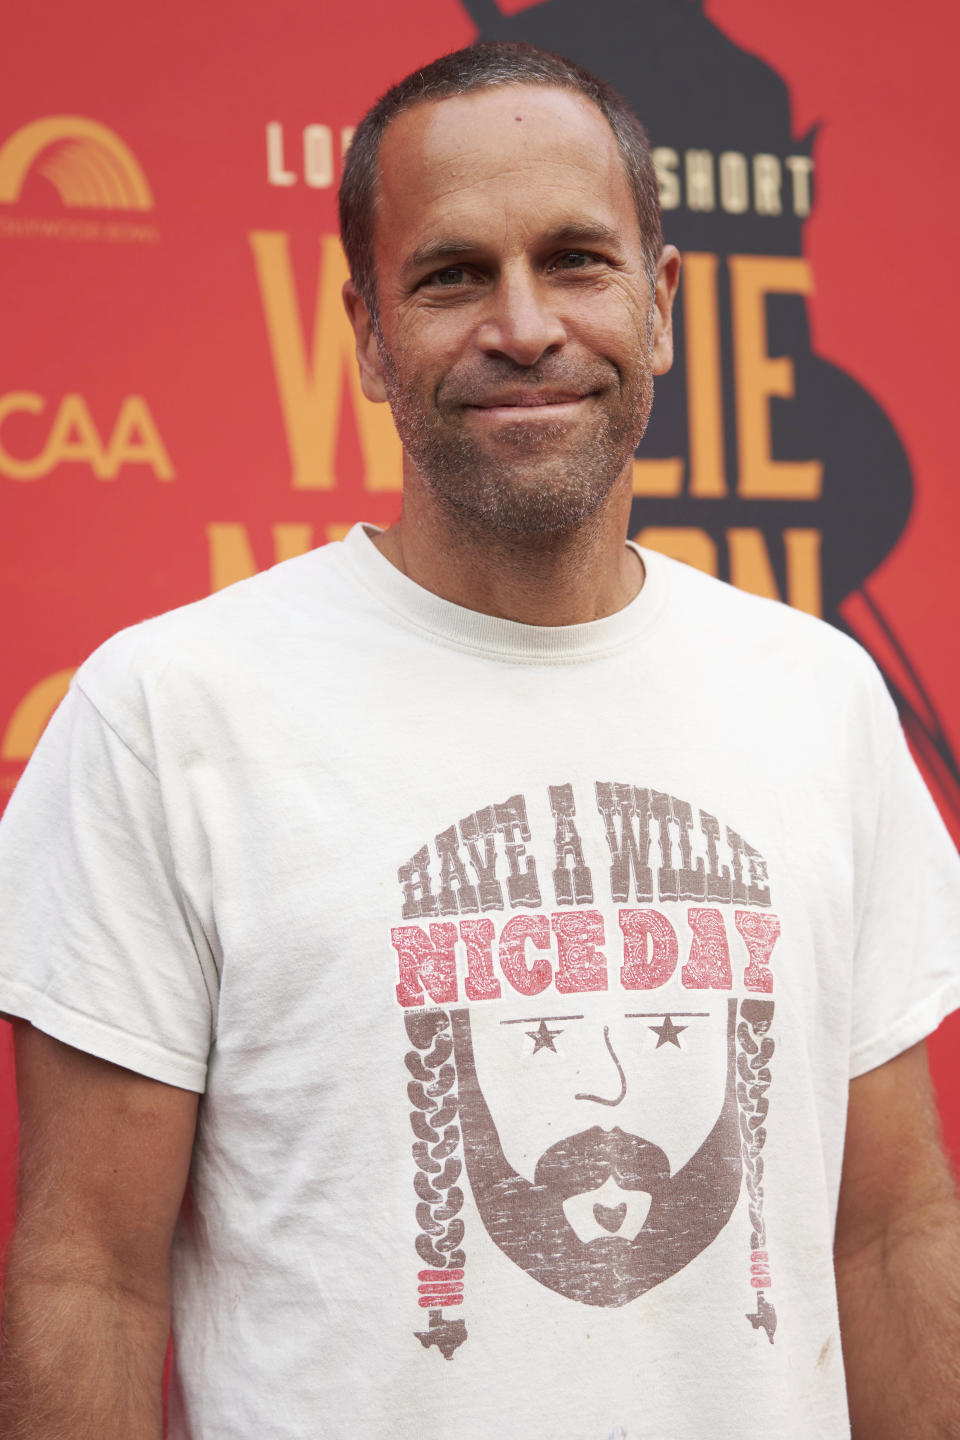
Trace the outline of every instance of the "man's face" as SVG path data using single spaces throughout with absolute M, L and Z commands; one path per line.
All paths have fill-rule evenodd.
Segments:
M 614 136 L 600 111 L 580 94 L 537 86 L 509 86 L 415 106 L 390 123 L 382 142 L 375 219 L 380 338 L 357 300 L 352 305 L 365 391 L 371 399 L 389 399 L 410 468 L 438 505 L 462 525 L 529 535 L 571 529 L 599 508 L 629 463 L 649 419 L 654 375 L 666 371 L 672 355 L 668 312 L 676 279 L 675 252 L 665 252 L 654 295 L 646 274 L 634 200 Z
M 712 1000 L 693 1008 L 687 991 L 670 1012 L 636 1003 L 611 1016 L 601 997 L 576 995 L 574 1004 L 513 1014 L 517 1007 L 452 1012 L 460 1119 L 467 1170 L 478 1209 L 491 1238 L 521 1268 L 550 1289 L 583 1303 L 615 1307 L 629 1302 L 682 1269 L 711 1243 L 730 1217 L 739 1195 L 741 1170 L 735 1068 L 735 1000 Z

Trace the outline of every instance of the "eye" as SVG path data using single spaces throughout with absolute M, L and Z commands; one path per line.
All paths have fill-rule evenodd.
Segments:
M 665 1015 L 660 1025 L 651 1025 L 647 1027 L 658 1037 L 656 1049 L 659 1049 L 665 1045 L 672 1045 L 679 1049 L 681 1048 L 679 1036 L 688 1027 L 675 1024 L 670 1015 Z
M 555 1038 L 563 1033 L 562 1029 L 550 1029 L 546 1019 L 541 1019 L 538 1029 L 525 1032 L 533 1042 L 532 1055 L 543 1049 L 548 1049 L 556 1052 Z
M 441 270 L 434 272 L 427 277 L 424 283 L 428 285 L 435 285 L 442 288 L 453 288 L 466 283 L 469 277 L 465 266 L 450 266 Z
M 560 255 L 552 262 L 553 268 L 567 271 L 585 269 L 600 262 L 600 257 L 590 252 L 580 251 L 567 251 Z
M 689 1028 L 687 1024 L 677 1024 L 675 1017 L 685 1020 L 694 1019 L 710 1019 L 710 1012 L 661 1012 L 626 1012 L 625 1019 L 658 1020 L 660 1024 L 652 1024 L 647 1027 L 657 1038 L 656 1049 L 659 1050 L 665 1046 L 670 1046 L 680 1049 L 684 1048 L 681 1044 L 680 1035 Z

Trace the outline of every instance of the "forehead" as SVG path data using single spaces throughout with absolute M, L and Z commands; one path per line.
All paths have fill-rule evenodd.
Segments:
M 453 230 L 462 225 L 518 221 L 526 226 L 563 224 L 569 217 L 598 219 L 621 228 L 637 228 L 633 198 L 623 160 L 611 127 L 597 107 L 580 93 L 550 87 L 517 85 L 493 87 L 450 98 L 417 104 L 390 123 L 380 146 L 376 216 L 377 246 L 388 254 L 398 245 L 414 245 L 439 226 Z

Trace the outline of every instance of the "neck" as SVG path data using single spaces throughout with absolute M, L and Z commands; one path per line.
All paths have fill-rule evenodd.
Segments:
M 625 468 L 600 511 L 570 531 L 531 536 L 468 529 L 436 505 L 416 473 L 405 475 L 402 515 L 395 525 L 373 540 L 385 557 L 417 584 L 451 602 L 480 613 L 534 625 L 571 625 L 599 619 L 621 610 L 636 596 L 644 582 L 643 566 L 636 553 L 625 545 L 632 491 L 632 463 Z

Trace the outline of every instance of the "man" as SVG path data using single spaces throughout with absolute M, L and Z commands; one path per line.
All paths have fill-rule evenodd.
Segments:
M 669 367 L 678 255 L 661 241 L 649 151 L 626 107 L 578 68 L 526 48 L 487 46 L 443 58 L 392 90 L 358 128 L 341 193 L 351 312 L 365 393 L 390 402 L 406 454 L 403 517 L 387 534 L 366 531 L 115 638 L 85 665 L 14 798 L 2 834 L 5 894 L 0 1001 L 17 1025 L 22 1124 L 21 1216 L 7 1280 L 5 1400 L 12 1433 L 156 1439 L 173 1276 L 172 1434 L 196 1437 L 592 1437 L 739 1436 L 752 1424 L 781 1440 L 847 1435 L 875 1440 L 960 1434 L 957 1202 L 938 1141 L 922 1039 L 958 1001 L 956 862 L 870 661 L 839 633 L 625 544 L 633 454 L 649 415 L 654 377 Z

